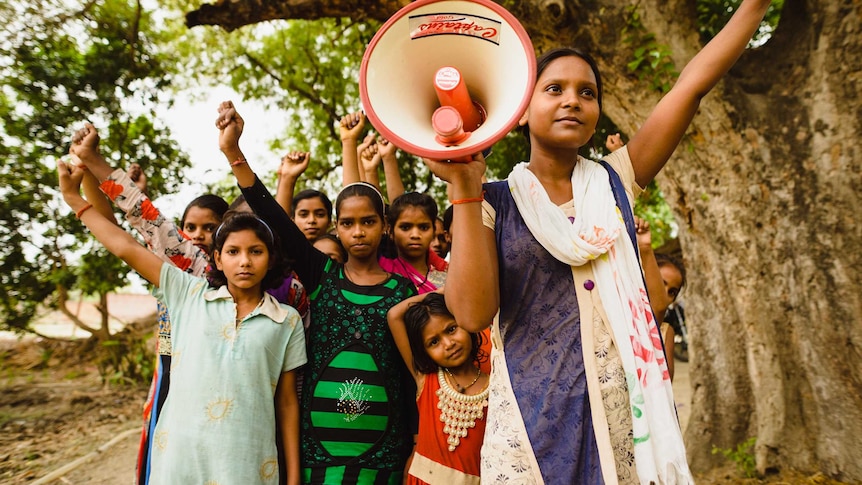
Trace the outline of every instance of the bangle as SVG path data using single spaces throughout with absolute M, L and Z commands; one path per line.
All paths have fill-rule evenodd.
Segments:
M 247 160 L 243 157 L 242 156 L 229 164 L 233 167 L 241 165 L 247 163 Z
M 77 211 L 75 215 L 77 219 L 80 219 L 83 213 L 94 206 L 90 203 L 87 203 L 86 205 Z
M 471 203 L 480 203 L 484 201 L 484 196 L 485 192 L 483 191 L 481 197 L 471 198 L 459 199 L 450 201 L 450 204 L 455 205 Z

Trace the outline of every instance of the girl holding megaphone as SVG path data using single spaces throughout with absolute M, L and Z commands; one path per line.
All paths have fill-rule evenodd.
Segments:
M 488 327 L 499 307 L 499 323 L 492 327 L 494 347 L 486 437 L 482 453 L 482 477 L 526 483 L 691 483 L 661 340 L 646 297 L 633 238 L 619 216 L 630 217 L 633 200 L 669 160 L 704 97 L 733 65 L 757 29 L 769 5 L 769 0 L 745 0 L 725 27 L 691 61 L 630 142 L 597 163 L 578 156 L 578 150 L 592 139 L 601 113 L 602 83 L 594 59 L 576 49 L 555 49 L 537 60 L 537 80 L 528 109 L 519 122 L 530 141 L 530 161 L 517 165 L 506 181 L 482 185 L 485 163 L 481 154 L 464 164 L 425 160 L 432 172 L 451 184 L 454 209 L 452 249 L 445 298 L 456 321 L 470 333 Z

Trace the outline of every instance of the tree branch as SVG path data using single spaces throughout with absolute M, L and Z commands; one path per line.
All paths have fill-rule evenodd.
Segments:
M 282 19 L 297 19 L 314 20 L 324 18 L 350 17 L 354 19 L 372 19 L 384 21 L 401 8 L 409 4 L 411 0 L 378 0 L 374 1 L 350 0 L 295 0 L 291 1 L 275 0 L 246 0 L 232 1 L 221 0 L 213 4 L 203 4 L 199 9 L 186 13 L 186 24 L 189 28 L 201 25 L 217 25 L 229 32 L 244 26 L 269 20 Z

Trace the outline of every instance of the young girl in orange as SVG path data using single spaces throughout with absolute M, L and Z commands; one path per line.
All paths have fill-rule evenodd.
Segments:
M 408 472 L 408 484 L 445 483 L 449 485 L 479 484 L 480 452 L 484 437 L 490 367 L 482 334 L 470 333 L 458 326 L 448 309 L 441 293 L 433 292 L 408 299 L 393 307 L 388 314 L 390 330 L 405 362 L 412 372 L 417 384 L 417 405 L 419 413 L 419 432 L 416 446 Z

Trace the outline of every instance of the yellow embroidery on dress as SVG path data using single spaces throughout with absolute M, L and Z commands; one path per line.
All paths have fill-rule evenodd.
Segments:
M 278 473 L 278 462 L 277 458 L 270 458 L 265 461 L 261 466 L 259 471 L 260 477 L 264 481 L 272 479 L 276 477 Z
M 231 323 L 227 323 L 222 327 L 221 332 L 221 336 L 228 342 L 235 342 L 237 335 L 237 327 Z
M 167 431 L 161 431 L 155 434 L 154 441 L 157 448 L 161 451 L 165 451 L 167 445 L 168 433 Z
M 181 361 L 182 353 L 182 351 L 177 351 L 172 354 L 171 359 L 170 369 L 172 373 L 177 367 L 178 367 Z
M 232 410 L 234 399 L 218 399 L 214 401 L 211 401 L 207 406 L 207 414 L 210 421 L 219 421 L 227 418 Z

